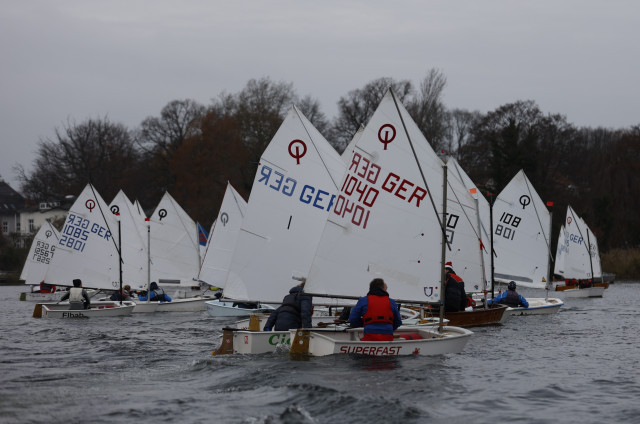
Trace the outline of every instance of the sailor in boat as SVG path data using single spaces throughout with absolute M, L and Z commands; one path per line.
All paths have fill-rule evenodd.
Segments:
M 592 281 L 587 279 L 581 279 L 583 280 L 579 280 L 578 287 L 582 289 L 584 288 L 588 288 L 593 286 Z
M 271 313 L 263 329 L 265 331 L 270 331 L 273 329 L 276 331 L 285 331 L 290 329 L 305 328 L 312 328 L 312 323 L 311 319 L 312 311 L 312 297 L 303 292 L 304 282 L 299 285 L 294 286 L 284 298 L 282 304 Z
M 445 267 L 445 272 L 446 276 L 445 283 L 445 312 L 455 312 L 464 311 L 467 306 L 467 297 L 464 282 L 462 278 L 456 274 L 452 267 L 452 262 L 446 262 Z
M 500 303 L 502 304 L 506 304 L 507 306 L 516 308 L 522 306 L 528 309 L 529 303 L 523 296 L 518 294 L 516 290 L 516 284 L 514 281 L 510 281 L 508 285 L 508 291 L 501 293 L 493 299 L 489 299 L 487 302 L 488 305 Z
M 80 279 L 73 279 L 73 286 L 68 293 L 64 294 L 60 300 L 63 301 L 69 299 L 70 306 L 69 309 L 72 310 L 90 309 L 90 299 L 85 289 L 82 288 L 82 283 Z
M 389 297 L 387 290 L 387 286 L 383 279 L 379 278 L 375 278 L 370 283 L 369 291 L 365 297 L 361 297 L 351 311 L 349 320 L 352 327 L 360 327 L 364 326 L 364 336 L 360 341 L 394 341 L 393 331 L 403 324 L 397 305 L 395 301 Z
M 48 284 L 43 281 L 40 284 L 40 293 L 55 293 L 57 288 L 56 287 L 55 285 Z
M 118 290 L 113 293 L 110 297 L 110 300 L 115 301 L 121 301 L 130 300 L 130 295 L 131 289 L 130 285 L 125 285 L 122 290 Z
M 148 300 L 153 301 L 158 301 L 171 302 L 172 298 L 165 293 L 163 289 L 159 288 L 156 282 L 151 282 L 149 288 L 150 289 L 149 296 L 147 296 L 147 293 L 139 294 L 138 297 L 139 301 L 144 301 Z

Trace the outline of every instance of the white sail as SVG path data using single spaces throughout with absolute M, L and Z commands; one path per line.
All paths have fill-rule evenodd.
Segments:
M 233 187 L 229 182 L 227 186 L 225 193 L 217 218 L 212 224 L 203 260 L 198 279 L 212 285 L 220 287 L 224 287 L 234 251 L 237 243 L 238 237 L 247 207 L 247 203 Z
M 565 229 L 564 243 L 566 252 L 564 259 L 564 277 L 571 279 L 583 279 L 598 278 L 602 275 L 599 252 L 597 245 L 597 240 L 582 218 L 578 216 L 572 208 L 568 205 L 567 213 L 564 225 Z
M 565 258 L 568 252 L 569 242 L 568 238 L 565 231 L 564 224 L 562 224 L 559 233 L 557 246 L 555 259 L 554 264 L 554 274 L 565 277 Z
M 392 93 L 388 91 L 365 128 L 350 145 L 346 174 L 340 186 L 340 191 L 327 221 L 305 288 L 307 292 L 332 296 L 360 296 L 366 292 L 369 282 L 376 277 L 384 278 L 394 298 L 427 302 L 440 300 L 442 232 L 438 217 L 442 215 L 443 187 L 443 162 L 439 159 L 407 112 Z M 468 272 L 480 280 L 478 245 L 477 236 L 472 228 L 473 202 L 468 192 L 456 178 L 449 179 L 446 226 L 447 237 L 450 243 L 447 249 L 447 259 L 457 262 L 456 271 Z M 475 255 L 465 252 L 475 249 Z
M 60 238 L 60 232 L 47 220 L 39 229 L 34 238 L 20 276 L 20 279 L 25 281 L 26 285 L 36 285 L 45 282 L 45 276 L 49 265 L 54 255 L 57 243 Z
M 494 249 L 496 256 L 494 260 L 494 279 L 506 282 L 513 280 L 520 286 L 539 288 L 545 288 L 548 276 L 550 237 L 549 233 L 550 223 L 550 214 L 546 206 L 521 169 L 497 197 L 493 207 Z
M 339 182 L 344 172 L 344 162 L 335 150 L 297 108 L 292 107 L 261 157 L 224 290 L 224 295 L 229 298 L 279 303 L 292 286 L 300 282 L 294 279 L 307 276 L 327 216 L 333 205 Z
M 477 200 L 477 209 L 476 213 L 479 214 L 480 226 L 478 245 L 478 253 L 481 257 L 484 276 L 484 281 L 487 282 L 491 280 L 491 248 L 490 244 L 491 236 L 490 207 L 489 203 L 471 179 L 462 168 L 455 158 L 449 158 L 447 162 L 450 177 L 457 177 L 469 191 L 474 200 Z M 468 292 L 477 292 L 485 289 L 484 284 L 465 284 L 465 290 Z M 466 278 L 465 282 L 475 281 L 478 279 L 472 279 Z
M 200 263 L 196 224 L 168 192 L 166 192 L 150 218 L 150 234 L 151 280 L 160 283 L 162 279 L 175 281 L 186 280 L 190 281 L 198 275 Z
M 117 247 L 117 218 L 110 212 L 106 203 L 92 186 L 88 184 L 70 208 L 56 248 L 54 257 L 49 265 L 45 278 L 48 284 L 71 286 L 73 279 L 81 279 L 84 288 L 107 289 L 115 289 L 120 286 L 119 255 Z
M 109 205 L 109 209 L 120 221 L 120 226 L 123 268 L 123 284 L 128 284 L 132 287 L 137 288 L 145 288 L 148 282 L 147 267 L 148 258 L 147 251 L 147 236 L 146 223 L 135 206 L 121 189 Z

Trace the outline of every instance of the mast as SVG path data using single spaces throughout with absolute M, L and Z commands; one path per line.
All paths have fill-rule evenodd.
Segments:
M 483 297 L 484 301 L 483 304 L 486 309 L 487 295 L 487 282 L 485 276 L 485 267 L 482 249 L 483 245 L 482 240 L 482 230 L 480 214 L 479 207 L 479 202 L 477 189 L 474 197 L 476 210 L 479 239 L 479 252 L 481 268 L 481 278 L 483 285 Z
M 551 232 L 552 230 L 553 202 L 547 202 L 547 204 L 551 209 L 549 213 L 550 218 L 549 223 L 549 237 L 548 250 L 549 256 L 548 254 L 547 271 L 547 283 L 545 287 L 546 291 L 545 300 L 548 301 L 549 295 L 549 291 L 552 284 L 552 278 L 551 263 L 552 259 L 551 244 Z
M 588 230 L 586 231 L 587 235 L 588 250 L 590 265 L 590 270 L 592 283 L 593 283 L 595 279 L 593 271 L 592 254 L 592 249 L 590 241 L 589 232 Z
M 495 296 L 494 288 L 494 273 L 495 269 L 494 264 L 494 252 L 493 248 L 494 242 L 493 217 L 493 200 L 490 204 L 490 231 L 491 229 L 490 241 L 491 273 L 491 296 L 492 300 Z
M 147 224 L 147 291 L 147 297 L 146 301 L 148 304 L 150 297 L 149 289 L 150 287 L 150 266 L 151 262 L 150 247 L 150 218 L 145 218 L 145 220 Z
M 118 226 L 118 245 L 119 267 L 119 285 L 120 295 L 119 294 L 120 301 L 121 306 L 122 304 L 122 279 L 123 274 L 122 263 L 122 244 L 121 229 L 121 225 L 120 214 L 116 213 L 117 220 Z
M 445 275 L 446 249 L 447 242 L 446 237 L 446 231 L 445 224 L 446 226 L 447 203 L 447 164 L 443 162 L 443 212 L 441 224 L 442 230 L 441 257 L 441 273 L 440 296 L 439 321 L 439 331 L 443 330 L 444 313 L 445 303 L 445 282 L 446 284 Z

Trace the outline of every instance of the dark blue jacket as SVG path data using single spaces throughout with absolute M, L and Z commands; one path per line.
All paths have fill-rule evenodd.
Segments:
M 501 292 L 498 296 L 493 299 L 489 299 L 487 302 L 488 305 L 497 304 L 497 303 L 501 303 L 505 304 L 508 294 L 506 294 L 510 291 Z M 521 305 L 527 308 L 529 307 L 529 303 L 527 301 L 523 296 L 518 294 L 514 292 L 516 294 L 518 301 L 518 305 L 512 306 L 514 305 L 510 305 L 508 306 L 518 307 Z
M 290 329 L 305 328 L 312 328 L 312 323 L 311 319 L 312 311 L 312 297 L 305 294 L 301 286 L 296 286 L 291 288 L 288 295 L 284 297 L 282 305 L 272 312 L 264 327 L 264 331 L 270 331 L 274 329 L 277 331 L 285 331 Z
M 382 323 L 371 323 L 364 326 L 364 333 L 379 334 L 393 334 L 394 330 L 398 328 L 402 323 L 402 321 L 397 304 L 394 300 L 389 298 L 394 318 L 394 324 Z M 364 296 L 359 299 L 356 305 L 352 308 L 349 320 L 352 327 L 362 327 L 364 323 L 362 318 L 367 311 L 368 307 L 368 297 Z M 376 289 L 369 291 L 368 295 L 385 296 L 389 296 L 388 293 L 380 289 Z
M 163 290 L 161 289 L 151 290 L 150 301 L 160 301 L 171 302 L 172 298 L 165 294 Z M 140 301 L 145 301 L 147 300 L 147 296 L 145 293 L 144 295 L 140 294 L 138 297 Z

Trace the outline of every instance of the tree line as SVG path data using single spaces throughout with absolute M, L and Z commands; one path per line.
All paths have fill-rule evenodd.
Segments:
M 61 198 L 69 194 L 78 194 L 90 180 L 108 203 L 121 188 L 131 199 L 137 199 L 150 212 L 167 190 L 195 220 L 208 227 L 217 215 L 228 180 L 244 197 L 248 198 L 260 157 L 282 122 L 288 109 L 294 104 L 341 154 L 361 124 L 365 126 L 387 89 L 391 86 L 436 152 L 455 157 L 490 202 L 520 169 L 524 170 L 543 200 L 554 202 L 553 247 L 569 203 L 597 235 L 601 251 L 640 246 L 640 125 L 619 129 L 576 127 L 560 114 L 543 113 L 533 100 L 518 100 L 486 113 L 446 107 L 442 100 L 447 78 L 438 70 L 432 68 L 416 86 L 409 80 L 380 78 L 351 91 L 339 99 L 337 116 L 330 120 L 322 111 L 319 101 L 310 95 L 299 97 L 292 83 L 276 82 L 267 77 L 251 80 L 237 93 L 221 93 L 207 106 L 190 99 L 170 101 L 158 115 L 146 117 L 137 128 L 128 128 L 105 117 L 76 122 L 69 119 L 48 138 L 40 139 L 30 173 L 19 165 L 17 169 L 23 195 L 33 201 Z

